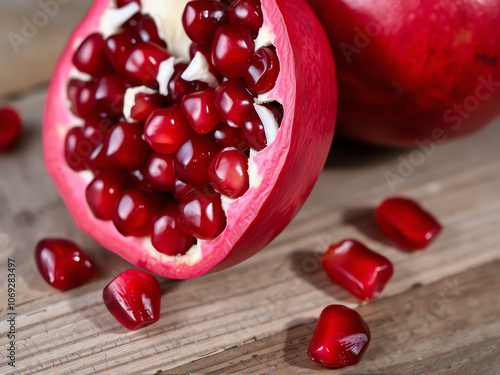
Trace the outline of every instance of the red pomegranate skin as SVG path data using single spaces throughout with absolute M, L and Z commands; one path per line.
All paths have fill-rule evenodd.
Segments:
M 200 241 L 198 252 L 188 257 L 169 257 L 157 251 L 142 238 L 131 238 L 122 236 L 111 223 L 95 219 L 85 201 L 85 188 L 88 182 L 83 176 L 71 170 L 64 161 L 64 135 L 74 118 L 69 109 L 60 104 L 66 102 L 66 88 L 72 65 L 72 57 L 82 38 L 98 29 L 100 16 L 110 6 L 110 0 L 96 0 L 84 19 L 74 31 L 56 66 L 48 91 L 44 114 L 43 142 L 46 167 L 56 184 L 76 223 L 102 245 L 137 266 L 164 277 L 180 279 L 191 278 L 228 268 L 248 258 L 262 249 L 283 230 L 298 212 L 309 195 L 323 167 L 333 138 L 337 108 L 337 85 L 332 52 L 326 35 L 316 16 L 303 0 L 262 0 L 264 24 L 275 38 L 273 42 L 280 60 L 280 74 L 273 89 L 265 95 L 283 105 L 284 115 L 280 129 L 274 142 L 256 155 L 252 161 L 259 178 L 242 197 L 229 204 L 226 211 L 227 225 L 223 233 L 212 241 Z
M 345 136 L 365 142 L 387 145 L 414 146 L 420 142 L 430 141 L 435 143 L 469 134 L 482 128 L 500 113 L 500 16 L 500 2 L 496 0 L 437 0 L 433 1 L 411 0 L 307 0 L 322 22 L 329 37 L 334 53 L 339 83 L 339 99 L 338 130 Z

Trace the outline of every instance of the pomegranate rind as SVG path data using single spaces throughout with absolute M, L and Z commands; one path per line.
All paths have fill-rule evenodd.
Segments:
M 275 86 L 270 92 L 265 94 L 266 100 L 276 100 L 284 106 L 284 116 L 276 140 L 261 152 L 252 154 L 251 159 L 257 179 L 243 197 L 227 203 L 226 212 L 228 223 L 223 233 L 213 241 L 199 241 L 200 255 L 191 257 L 170 257 L 157 252 L 144 238 L 124 237 L 118 232 L 111 221 L 100 221 L 93 216 L 85 200 L 85 188 L 89 181 L 84 175 L 73 172 L 66 164 L 64 158 L 64 136 L 75 120 L 67 105 L 66 87 L 72 67 L 71 61 L 74 52 L 85 36 L 98 29 L 100 15 L 110 6 L 110 0 L 96 0 L 87 15 L 73 33 L 57 65 L 49 87 L 45 106 L 43 134 L 44 151 L 46 166 L 78 226 L 105 247 L 132 263 L 158 275 L 170 278 L 185 279 L 224 269 L 243 261 L 263 248 L 283 230 L 298 212 L 310 193 L 325 163 L 334 133 L 337 108 L 337 88 L 333 57 L 328 40 L 319 22 L 307 4 L 302 0 L 262 0 L 264 27 L 275 37 L 273 42 L 280 60 L 281 71 Z

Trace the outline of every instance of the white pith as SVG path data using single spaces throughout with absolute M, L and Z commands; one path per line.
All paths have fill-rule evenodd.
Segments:
M 182 23 L 182 16 L 185 6 L 191 0 L 141 0 L 143 14 L 149 14 L 155 22 L 158 29 L 158 34 L 167 44 L 167 50 L 173 56 L 161 63 L 157 79 L 160 89 L 160 94 L 167 95 L 168 91 L 167 85 L 174 72 L 174 65 L 181 61 L 189 61 L 189 49 L 191 41 L 185 32 Z M 158 252 L 153 246 L 149 237 L 143 237 L 144 247 L 147 251 L 149 259 L 163 263 L 167 262 L 179 265 L 193 265 L 202 260 L 203 256 L 201 247 L 203 243 L 212 241 L 199 240 L 183 255 L 170 256 Z M 139 10 L 139 5 L 133 2 L 118 10 L 112 1 L 112 7 L 105 11 L 100 19 L 99 31 L 107 38 L 117 32 L 120 26 Z M 275 140 L 279 127 L 271 111 L 259 104 L 274 101 L 271 91 L 256 97 L 254 107 L 262 122 L 265 130 L 268 146 Z M 198 51 L 181 78 L 190 81 L 198 80 L 206 83 L 211 87 L 215 87 L 219 84 L 216 79 L 208 70 L 209 64 L 203 55 Z M 144 86 L 128 88 L 124 99 L 124 116 L 128 122 L 135 122 L 130 116 L 132 107 L 135 103 L 135 96 L 139 93 L 156 93 L 156 91 Z M 263 177 L 259 171 L 259 165 L 255 160 L 259 152 L 250 149 L 248 164 L 249 182 L 250 189 L 259 187 L 263 181 Z M 264 24 L 255 40 L 255 51 L 264 46 L 274 45 L 275 36 Z M 228 221 L 232 219 L 228 214 L 230 206 L 240 198 L 235 199 L 221 195 L 222 206 Z M 73 67 L 69 77 L 87 81 L 92 78 Z M 89 184 L 93 178 L 93 173 L 89 171 L 77 172 Z M 73 115 L 76 124 L 83 124 L 83 120 Z M 75 50 L 81 41 L 75 45 Z M 236 126 L 229 122 L 229 126 Z

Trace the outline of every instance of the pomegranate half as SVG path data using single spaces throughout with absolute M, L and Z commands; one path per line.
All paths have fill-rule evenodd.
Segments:
M 296 215 L 311 191 L 325 162 L 333 136 L 337 104 L 336 79 L 332 52 L 325 33 L 315 15 L 303 0 L 261 0 L 210 1 L 162 0 L 96 0 L 87 15 L 74 32 L 55 69 L 46 100 L 43 135 L 46 166 L 77 224 L 105 247 L 132 263 L 160 276 L 183 279 L 221 270 L 241 262 L 265 247 Z

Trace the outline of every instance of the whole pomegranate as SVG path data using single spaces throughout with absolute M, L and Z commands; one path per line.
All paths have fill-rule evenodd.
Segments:
M 85 18 L 74 32 L 55 70 L 47 96 L 44 119 L 44 149 L 46 165 L 77 224 L 105 247 L 135 264 L 161 276 L 176 278 L 189 278 L 237 264 L 260 250 L 282 231 L 297 213 L 309 194 L 325 162 L 333 136 L 337 97 L 333 58 L 327 38 L 319 22 L 304 0 L 244 0 L 226 1 L 146 0 L 96 0 Z
M 483 127 L 500 113 L 500 32 L 500 2 L 496 0 L 439 0 L 433 1 L 411 0 L 308 0 L 325 27 L 332 46 L 336 62 L 339 85 L 339 112 L 338 117 L 339 131 L 346 136 L 366 142 L 390 145 L 413 145 L 428 141 L 439 143 L 445 140 L 469 134 Z

